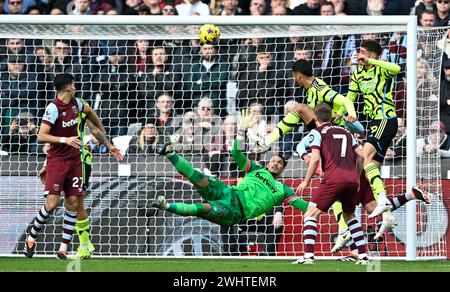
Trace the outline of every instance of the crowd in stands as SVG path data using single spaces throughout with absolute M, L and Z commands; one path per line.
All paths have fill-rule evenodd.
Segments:
M 201 154 L 207 170 L 218 176 L 227 162 L 236 130 L 236 109 L 248 107 L 255 113 L 255 125 L 250 129 L 255 135 L 264 136 L 270 133 L 280 118 L 297 102 L 305 103 L 303 90 L 296 86 L 291 74 L 291 66 L 297 59 L 308 59 L 313 65 L 314 73 L 343 95 L 347 93 L 350 74 L 357 64 L 356 57 L 361 40 L 372 39 L 380 41 L 384 49 L 382 59 L 399 64 L 403 71 L 395 81 L 395 96 L 397 112 L 401 126 L 387 159 L 396 159 L 404 155 L 405 120 L 406 36 L 400 33 L 370 34 L 334 36 L 271 38 L 256 37 L 247 39 L 221 40 L 219 45 L 203 45 L 197 40 L 72 40 L 0 39 L 0 52 L 1 150 L 11 153 L 42 153 L 42 146 L 36 142 L 37 128 L 46 106 L 55 96 L 52 81 L 56 73 L 69 72 L 75 75 L 79 98 L 83 98 L 99 113 L 110 137 L 127 135 L 131 136 L 127 154 L 153 154 L 158 143 L 171 140 L 179 152 Z M 396 15 L 418 14 L 418 24 L 423 27 L 450 26 L 450 0 L 306 0 L 185 0 L 55 0 L 0 0 L 0 14 L 145 15 Z M 437 94 L 429 94 L 440 79 L 440 115 L 445 135 L 450 134 L 450 62 L 445 51 L 442 59 L 433 57 L 442 51 L 436 44 L 424 42 L 419 48 L 417 65 L 418 98 L 438 102 Z M 297 142 L 304 136 L 301 123 L 293 133 L 285 136 L 279 145 L 279 150 L 287 157 L 292 156 Z M 429 70 L 433 61 L 443 65 L 441 72 Z M 103 149 L 91 141 L 93 152 L 104 153 Z M 247 150 L 251 153 L 255 148 L 255 141 L 249 140 Z M 234 167 L 229 163 L 227 169 Z

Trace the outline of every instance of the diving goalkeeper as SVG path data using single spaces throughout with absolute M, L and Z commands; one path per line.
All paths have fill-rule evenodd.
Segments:
M 293 190 L 277 179 L 284 171 L 287 162 L 283 157 L 276 155 L 272 157 L 265 168 L 248 159 L 241 151 L 245 142 L 245 131 L 252 126 L 253 114 L 248 109 L 240 111 L 239 118 L 240 123 L 237 137 L 234 142 L 231 154 L 240 169 L 246 173 L 239 186 L 228 186 L 219 180 L 205 175 L 192 167 L 184 158 L 173 151 L 173 146 L 170 142 L 162 145 L 157 151 L 160 155 L 165 155 L 174 166 L 176 170 L 190 181 L 204 200 L 202 203 L 187 204 L 183 203 L 168 203 L 163 196 L 158 196 L 152 206 L 183 216 L 195 216 L 203 218 L 211 222 L 224 226 L 229 226 L 244 222 L 265 213 L 283 200 L 292 206 L 305 212 L 308 207 L 308 203 L 297 196 Z

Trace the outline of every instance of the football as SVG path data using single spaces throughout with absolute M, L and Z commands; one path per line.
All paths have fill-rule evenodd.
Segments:
M 200 40 L 203 44 L 207 44 L 211 45 L 215 44 L 219 41 L 220 35 L 220 28 L 217 26 L 213 24 L 205 24 L 200 27 L 199 36 Z

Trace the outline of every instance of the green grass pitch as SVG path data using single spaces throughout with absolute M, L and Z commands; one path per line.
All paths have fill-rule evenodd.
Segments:
M 351 262 L 343 262 L 328 260 L 316 260 L 316 264 L 307 266 L 297 265 L 292 265 L 290 260 L 269 260 L 263 259 L 259 260 L 247 259 L 240 260 L 232 259 L 128 259 L 111 259 L 93 258 L 89 260 L 83 260 L 79 262 L 67 261 L 59 261 L 55 258 L 35 258 L 31 259 L 21 258 L 12 258 L 0 257 L 0 272 L 37 271 L 56 271 L 63 272 L 72 269 L 83 272 L 311 272 L 364 272 L 369 269 L 365 266 L 357 266 Z M 414 262 L 398 261 L 381 261 L 379 265 L 374 263 L 368 268 L 377 269 L 383 272 L 415 271 L 440 272 L 450 272 L 450 261 L 418 261 Z

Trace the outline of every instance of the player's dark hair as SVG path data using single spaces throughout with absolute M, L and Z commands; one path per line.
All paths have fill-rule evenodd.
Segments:
M 317 118 L 320 122 L 330 122 L 332 118 L 332 110 L 331 106 L 326 103 L 320 103 L 322 104 L 318 104 L 315 108 L 315 114 Z
M 287 161 L 281 154 L 277 154 L 275 155 L 274 156 L 274 157 L 278 157 L 282 159 L 283 163 L 283 167 L 284 169 L 287 165 Z
M 56 75 L 54 81 L 53 81 L 55 89 L 59 92 L 65 89 L 71 84 L 74 82 L 74 77 L 72 74 L 68 73 L 64 73 Z
M 365 48 L 366 49 L 370 52 L 374 52 L 375 53 L 379 56 L 381 55 L 382 51 L 382 49 L 380 43 L 376 41 L 372 40 L 366 40 L 361 43 L 361 47 Z
M 308 61 L 303 59 L 296 60 L 293 66 L 292 69 L 293 72 L 298 72 L 308 77 L 314 76 L 313 75 L 313 70 L 311 62 Z

